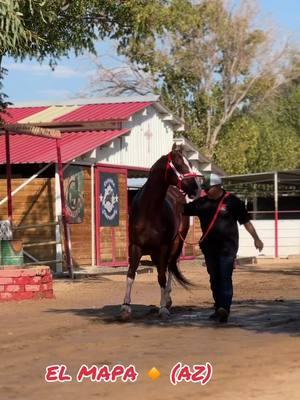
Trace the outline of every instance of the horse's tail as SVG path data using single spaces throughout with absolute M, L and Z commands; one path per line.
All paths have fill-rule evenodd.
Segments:
M 188 289 L 191 287 L 196 286 L 192 283 L 186 278 L 185 277 L 179 269 L 176 261 L 169 263 L 168 269 L 173 275 L 176 281 L 182 286 L 186 289 Z

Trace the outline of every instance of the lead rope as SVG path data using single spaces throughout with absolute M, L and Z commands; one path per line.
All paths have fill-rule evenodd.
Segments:
M 187 242 L 183 237 L 179 231 L 177 232 L 179 236 L 184 243 L 188 245 L 194 245 L 202 243 L 202 242 L 206 237 L 213 227 L 218 216 L 225 199 L 226 198 L 230 195 L 230 192 L 226 192 L 224 196 L 222 198 L 220 202 L 212 220 L 208 228 L 204 234 L 202 236 L 199 241 L 191 243 Z

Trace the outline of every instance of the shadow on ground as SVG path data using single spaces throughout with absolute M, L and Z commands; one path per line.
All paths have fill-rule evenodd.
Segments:
M 212 309 L 207 307 L 189 306 L 176 306 L 172 308 L 169 320 L 160 320 L 158 313 L 158 308 L 155 306 L 149 306 L 137 304 L 132 304 L 132 318 L 127 322 L 122 321 L 120 317 L 120 305 L 107 305 L 102 308 L 64 309 L 66 310 L 56 309 L 49 310 L 46 312 L 59 313 L 71 313 L 88 319 L 94 323 L 107 324 L 121 324 L 128 323 L 136 325 L 168 327 L 213 327 L 217 329 L 226 329 L 239 328 L 263 333 L 267 332 L 276 334 L 283 333 L 295 336 L 300 336 L 300 301 L 294 300 L 284 300 L 262 301 L 247 300 L 245 301 L 235 302 L 232 307 L 232 312 L 228 324 L 221 324 L 207 319 L 212 312 Z

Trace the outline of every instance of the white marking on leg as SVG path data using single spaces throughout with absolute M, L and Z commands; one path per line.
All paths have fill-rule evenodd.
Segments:
M 161 299 L 160 306 L 161 308 L 165 308 L 166 306 L 167 301 L 166 296 L 166 288 L 161 288 Z
M 167 288 L 161 288 L 161 300 L 160 305 L 159 316 L 164 319 L 165 319 L 169 318 L 170 314 L 170 313 L 167 307 L 167 295 L 166 297 L 167 292 Z
M 126 291 L 125 294 L 124 303 L 130 304 L 131 302 L 131 292 L 134 281 L 135 280 L 129 277 L 127 277 Z
M 124 301 L 125 304 L 122 304 L 121 308 L 121 312 L 124 313 L 125 313 L 127 319 L 131 314 L 131 305 L 130 307 L 131 299 L 131 292 L 134 280 L 134 279 L 127 277 L 126 289 Z

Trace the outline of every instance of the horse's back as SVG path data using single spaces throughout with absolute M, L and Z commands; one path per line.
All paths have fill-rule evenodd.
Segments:
M 188 228 L 189 218 L 182 215 L 182 208 L 185 201 L 184 197 L 176 187 L 170 187 L 161 207 L 151 210 L 145 204 L 142 190 L 137 193 L 132 202 L 129 218 L 129 235 L 130 243 L 135 243 L 148 250 L 148 249 L 161 246 L 162 244 L 171 245 L 175 239 L 179 231 L 185 238 Z

